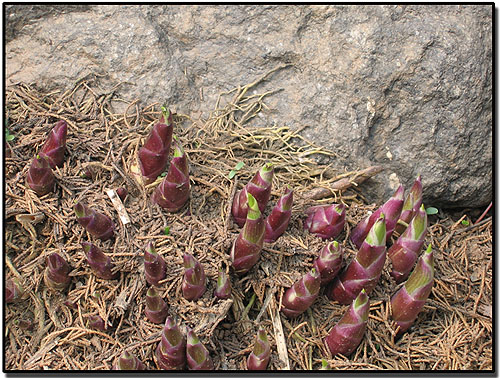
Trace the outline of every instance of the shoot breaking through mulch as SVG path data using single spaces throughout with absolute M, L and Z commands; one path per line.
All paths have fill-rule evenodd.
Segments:
M 190 161 L 191 199 L 179 213 L 170 215 L 151 203 L 150 196 L 158 181 L 145 187 L 139 184 L 130 172 L 140 146 L 160 114 L 160 103 L 139 107 L 139 101 L 130 102 L 124 115 L 113 113 L 113 103 L 121 100 L 112 92 L 99 92 L 97 79 L 79 80 L 71 91 L 46 93 L 24 83 L 6 89 L 6 115 L 9 132 L 16 137 L 7 146 L 4 165 L 5 185 L 5 278 L 20 277 L 25 289 L 24 300 L 5 306 L 5 366 L 7 370 L 62 369 L 81 370 L 110 369 L 125 348 L 144 362 L 147 369 L 157 369 L 153 355 L 163 326 L 150 323 L 144 315 L 146 285 L 143 263 L 144 248 L 150 240 L 167 263 L 167 274 L 159 290 L 175 320 L 193 329 L 210 351 L 216 369 L 244 369 L 260 324 L 267 331 L 273 351 L 269 369 L 319 369 L 323 357 L 333 369 L 492 369 L 492 223 L 490 217 L 474 227 L 465 227 L 459 219 L 431 216 L 425 246 L 432 244 L 436 260 L 436 279 L 430 298 L 415 323 L 401 339 L 395 341 L 387 301 L 398 287 L 390 277 L 388 262 L 377 287 L 370 296 L 371 308 L 367 331 L 360 346 L 350 358 L 330 357 L 322 341 L 348 307 L 328 300 L 322 291 L 311 309 L 292 321 L 278 312 L 282 292 L 311 268 L 314 257 L 325 243 L 303 230 L 304 210 L 313 204 L 341 202 L 347 206 L 346 227 L 337 240 L 346 244 L 344 266 L 356 252 L 348 238 L 351 228 L 381 204 L 367 204 L 355 186 L 363 170 L 348 173 L 317 163 L 314 157 L 320 154 L 334 157 L 334 153 L 314 145 L 287 127 L 253 127 L 247 123 L 265 108 L 265 98 L 274 92 L 256 93 L 256 87 L 270 76 L 266 75 L 253 83 L 222 94 L 207 120 L 193 120 L 187 115 L 177 113 L 174 132 L 183 145 Z M 229 250 L 240 229 L 231 220 L 230 206 L 234 192 L 242 187 L 265 162 L 272 162 L 276 168 L 268 213 L 287 185 L 295 191 L 291 222 L 285 234 L 273 244 L 265 244 L 260 260 L 247 274 L 238 277 L 231 272 Z M 91 272 L 79 243 L 93 240 L 77 222 L 72 208 L 79 199 L 113 218 L 118 230 L 115 239 L 95 243 L 112 257 L 120 278 L 109 281 L 98 279 Z M 25 178 L 28 166 L 54 124 L 62 118 L 68 122 L 67 152 L 64 167 L 55 169 L 56 191 L 40 198 L 25 186 Z M 207 291 L 199 301 L 189 302 L 181 296 L 182 254 L 191 253 L 203 264 L 208 278 Z M 60 294 L 48 290 L 42 281 L 46 255 L 58 251 L 71 265 L 71 286 Z M 220 301 L 212 297 L 219 267 L 230 273 L 233 289 L 232 298 Z M 124 225 L 105 191 L 125 187 L 130 192 L 124 203 L 130 222 Z M 87 319 L 99 314 L 109 326 L 105 332 L 88 328 Z M 312 201 L 310 191 L 334 186 L 337 182 L 349 183 L 320 197 Z M 228 175 L 240 161 L 245 163 L 231 180 Z M 93 179 L 81 177 L 86 167 L 93 172 Z M 385 174 L 375 167 L 370 174 Z

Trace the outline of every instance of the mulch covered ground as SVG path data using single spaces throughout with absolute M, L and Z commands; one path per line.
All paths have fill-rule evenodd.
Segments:
M 159 291 L 169 306 L 169 312 L 178 322 L 195 330 L 209 350 L 217 369 L 244 369 L 259 326 L 265 327 L 273 349 L 269 369 L 319 369 L 324 358 L 332 369 L 492 369 L 492 223 L 488 213 L 479 223 L 467 213 L 430 215 L 426 245 L 432 243 L 436 261 L 435 284 L 427 304 L 413 326 L 401 339 L 395 340 L 387 301 L 398 287 L 390 277 L 387 263 L 378 286 L 371 295 L 371 308 L 366 335 L 355 353 L 348 358 L 329 356 L 322 340 L 348 307 L 328 300 L 322 292 L 310 310 L 292 321 L 278 312 L 281 293 L 312 267 L 312 261 L 324 242 L 303 230 L 304 209 L 314 204 L 341 202 L 347 205 L 346 229 L 337 239 L 346 245 L 345 261 L 350 261 L 356 250 L 348 239 L 351 228 L 379 204 L 366 204 L 355 184 L 360 172 L 339 172 L 333 167 L 316 164 L 315 155 L 334 155 L 308 141 L 284 125 L 255 128 L 245 124 L 265 107 L 265 98 L 273 93 L 253 94 L 260 81 L 223 93 L 207 120 L 192 120 L 188 115 L 176 114 L 175 132 L 190 157 L 191 201 L 179 212 L 171 215 L 149 201 L 156 183 L 143 187 L 130 173 L 137 151 L 160 114 L 160 103 L 141 107 L 138 101 L 130 102 L 125 114 L 114 114 L 112 105 L 121 100 L 113 92 L 100 89 L 95 78 L 78 81 L 70 92 L 46 91 L 22 84 L 6 89 L 7 128 L 16 137 L 8 144 L 4 166 L 5 184 L 5 277 L 21 277 L 25 291 L 22 301 L 4 306 L 5 364 L 6 370 L 61 369 L 109 370 L 125 348 L 142 360 L 148 369 L 157 369 L 153 355 L 163 326 L 150 323 L 144 315 L 146 284 L 143 265 L 144 246 L 151 240 L 167 262 L 167 275 Z M 264 163 L 270 161 L 276 166 L 269 212 L 287 185 L 294 189 L 293 216 L 286 233 L 274 244 L 265 244 L 259 263 L 246 275 L 235 276 L 230 269 L 229 249 L 239 230 L 229 214 L 232 197 Z M 39 197 L 25 186 L 25 176 L 30 164 L 52 127 L 62 118 L 69 123 L 65 166 L 55 170 L 57 185 L 55 192 Z M 115 239 L 97 243 L 76 221 L 73 206 L 79 200 L 110 216 L 118 227 Z M 193 303 L 181 296 L 182 256 L 187 251 L 202 262 L 209 280 L 205 296 Z M 46 289 L 43 280 L 46 255 L 58 251 L 72 267 L 70 287 L 61 293 Z M 94 277 L 79 243 L 92 240 L 112 257 L 120 278 L 107 281 Z M 219 302 L 212 295 L 218 271 L 221 267 L 231 273 L 233 297 Z M 123 226 L 106 190 L 124 187 L 130 192 L 124 203 L 131 222 Z M 310 190 L 350 182 L 323 199 L 310 200 Z M 88 328 L 87 319 L 97 313 L 109 324 L 105 332 Z M 231 180 L 227 176 L 240 160 L 246 163 Z M 93 172 L 93 179 L 81 177 L 86 167 Z

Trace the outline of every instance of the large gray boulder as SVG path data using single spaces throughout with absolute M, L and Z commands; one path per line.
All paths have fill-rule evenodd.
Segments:
M 187 6 L 183 5 L 72 5 L 52 6 L 12 5 L 6 7 L 6 85 L 19 82 L 35 83 L 44 88 L 68 88 L 85 75 L 97 74 L 109 89 L 122 82 L 117 90 L 124 99 L 139 99 L 143 105 L 155 102 L 167 102 L 175 111 L 206 118 L 220 92 L 252 81 L 269 70 L 285 63 L 292 65 L 274 73 L 258 90 L 284 89 L 266 99 L 270 109 L 252 122 L 257 125 L 286 125 L 296 128 L 307 126 L 302 132 L 304 136 L 336 152 L 338 156 L 330 162 L 337 168 L 357 169 L 381 164 L 386 170 L 362 185 L 369 201 L 384 202 L 401 182 L 408 188 L 419 173 L 423 177 L 425 204 L 446 207 L 486 206 L 492 198 L 492 5 L 461 5 L 410 5 L 268 5 Z

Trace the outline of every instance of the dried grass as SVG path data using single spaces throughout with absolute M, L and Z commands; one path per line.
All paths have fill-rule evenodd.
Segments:
M 273 352 L 269 369 L 318 369 L 324 357 L 334 369 L 426 369 L 492 370 L 492 218 L 464 232 L 462 224 L 445 217 L 430 225 L 427 243 L 432 243 L 436 257 L 436 282 L 429 300 L 413 327 L 398 341 L 394 340 L 386 301 L 397 288 L 385 269 L 380 283 L 371 296 L 371 309 L 366 336 L 353 356 L 330 358 L 322 340 L 347 308 L 320 296 L 311 310 L 291 321 L 277 312 L 280 294 L 309 268 L 323 242 L 303 231 L 301 213 L 306 207 L 317 203 L 342 202 L 347 205 L 347 227 L 338 239 L 345 242 L 347 261 L 355 252 L 348 240 L 350 229 L 376 205 L 366 205 L 356 188 L 332 191 L 333 197 L 312 201 L 307 193 L 316 188 L 328 188 L 347 176 L 355 185 L 359 172 L 343 172 L 315 162 L 314 158 L 318 153 L 334 157 L 333 153 L 311 143 L 286 126 L 262 127 L 258 119 L 259 112 L 267 107 L 263 100 L 273 92 L 256 94 L 256 87 L 271 76 L 272 71 L 255 82 L 222 94 L 208 120 L 193 120 L 187 115 L 176 113 L 176 132 L 189 155 L 192 189 L 190 204 L 177 214 L 167 214 L 151 204 L 149 198 L 155 184 L 144 187 L 135 181 L 129 171 L 139 147 L 160 113 L 159 103 L 141 107 L 138 100 L 129 103 L 125 114 L 113 114 L 113 101 L 122 101 L 113 92 L 99 91 L 97 77 L 77 81 L 71 91 L 46 93 L 29 85 L 21 84 L 7 88 L 6 107 L 9 131 L 17 138 L 7 147 L 11 154 L 5 161 L 5 276 L 22 276 L 27 297 L 19 303 L 7 305 L 5 315 L 5 366 L 7 370 L 49 369 L 54 370 L 109 370 L 122 350 L 127 349 L 141 359 L 150 370 L 156 368 L 152 353 L 160 338 L 161 326 L 148 322 L 143 314 L 146 284 L 143 273 L 143 248 L 151 239 L 168 264 L 168 271 L 160 292 L 170 305 L 170 314 L 196 331 L 211 353 L 217 369 L 244 369 L 258 326 L 263 326 L 270 337 Z M 293 187 L 296 194 L 289 231 L 275 243 L 265 245 L 260 262 L 245 277 L 232 276 L 233 298 L 218 303 L 212 296 L 218 268 L 230 270 L 229 249 L 239 230 L 232 222 L 228 209 L 233 195 L 263 163 L 272 161 L 276 167 L 271 204 L 279 197 L 285 185 Z M 82 200 L 115 219 L 118 230 L 115 240 L 97 243 L 111 255 L 120 273 L 119 279 L 110 281 L 101 280 L 92 275 L 79 243 L 92 239 L 76 222 L 72 208 L 76 200 Z M 58 184 L 55 192 L 40 198 L 25 187 L 25 176 L 31 160 L 55 122 L 64 118 L 69 124 L 65 167 L 55 171 Z M 183 252 L 193 253 L 204 265 L 209 281 L 207 293 L 198 302 L 187 302 L 180 294 Z M 55 250 L 64 256 L 72 268 L 73 284 L 63 293 L 53 293 L 45 287 L 42 279 L 46 256 Z M 132 222 L 122 225 L 105 190 L 126 187 L 130 193 L 124 204 Z M 110 326 L 106 333 L 88 329 L 86 319 L 98 313 Z M 227 175 L 240 160 L 246 164 L 231 181 Z M 90 167 L 96 176 L 93 180 L 80 177 L 84 167 Z M 169 236 L 163 233 L 165 226 L 171 227 Z M 252 118 L 259 127 L 248 126 Z M 22 214 L 38 215 L 31 220 Z

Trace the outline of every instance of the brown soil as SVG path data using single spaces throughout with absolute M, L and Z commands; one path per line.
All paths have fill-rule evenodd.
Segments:
M 121 100 L 112 92 L 101 91 L 95 78 L 78 81 L 71 91 L 46 93 L 32 86 L 22 84 L 7 88 L 6 107 L 9 131 L 16 137 L 7 147 L 8 156 L 5 161 L 5 276 L 22 278 L 25 293 L 22 300 L 5 306 L 5 370 L 62 369 L 82 370 L 111 369 L 117 357 L 126 349 L 143 361 L 147 369 L 157 369 L 152 353 L 160 339 L 161 326 L 149 322 L 144 315 L 146 284 L 143 265 L 144 246 L 151 240 L 168 263 L 167 277 L 161 285 L 160 294 L 168 302 L 170 314 L 180 323 L 193 329 L 207 347 L 217 369 L 246 369 L 246 358 L 251 350 L 258 327 L 263 326 L 270 338 L 272 353 L 269 369 L 320 369 L 323 357 L 333 369 L 451 369 L 492 370 L 492 217 L 475 224 L 467 213 L 430 216 L 426 245 L 432 243 L 436 261 L 435 283 L 429 300 L 413 326 L 399 340 L 395 340 L 387 302 L 398 287 L 390 278 L 388 263 L 379 284 L 371 295 L 371 311 L 365 338 L 350 358 L 329 356 L 322 340 L 348 307 L 330 301 L 321 293 L 311 309 L 292 321 L 277 312 L 282 292 L 310 268 L 315 255 L 324 242 L 303 230 L 304 208 L 319 203 L 343 202 L 347 207 L 346 227 L 338 239 L 346 245 L 345 261 L 349 261 L 356 251 L 348 238 L 351 228 L 379 204 L 367 205 L 357 188 L 332 192 L 336 196 L 313 201 L 306 194 L 318 186 L 327 187 L 342 178 L 356 176 L 356 172 L 341 172 L 315 162 L 314 156 L 335 154 L 314 145 L 285 126 L 253 128 L 245 124 L 265 107 L 264 98 L 272 93 L 248 94 L 261 80 L 221 95 L 214 112 L 205 120 L 193 120 L 187 115 L 177 114 L 175 131 L 189 156 L 192 189 L 190 203 L 176 214 L 169 214 L 149 202 L 151 193 L 157 183 L 145 187 L 136 181 L 130 171 L 137 152 L 160 113 L 159 103 L 141 107 L 138 101 L 131 102 L 125 114 L 113 114 L 113 102 Z M 276 168 L 270 207 L 277 201 L 286 184 L 295 190 L 295 200 L 289 229 L 276 243 L 265 245 L 259 262 L 247 275 L 235 276 L 230 269 L 229 249 L 239 230 L 230 217 L 229 206 L 235 190 L 241 188 L 264 163 L 272 161 Z M 61 118 L 68 122 L 67 154 L 63 168 L 55 170 L 57 185 L 55 192 L 39 197 L 25 186 L 25 177 L 31 161 L 53 126 Z M 76 222 L 73 206 L 79 199 L 114 218 L 117 228 L 116 237 L 109 241 L 97 242 Z M 206 293 L 198 302 L 188 302 L 181 296 L 182 254 L 190 252 L 203 263 L 209 281 Z M 80 245 L 81 241 L 93 241 L 111 256 L 120 274 L 118 279 L 106 281 L 97 278 L 92 274 Z M 46 289 L 43 280 L 46 256 L 56 250 L 70 263 L 72 280 L 70 287 L 61 293 Z M 230 272 L 233 289 L 232 299 L 217 302 L 212 295 L 219 267 Z M 129 192 L 124 204 L 132 223 L 123 225 L 105 191 L 125 186 Z M 88 328 L 87 318 L 97 313 L 109 324 L 105 332 Z M 227 176 L 239 161 L 246 163 L 232 180 Z M 84 167 L 90 167 L 95 177 L 91 179 L 81 177 Z

